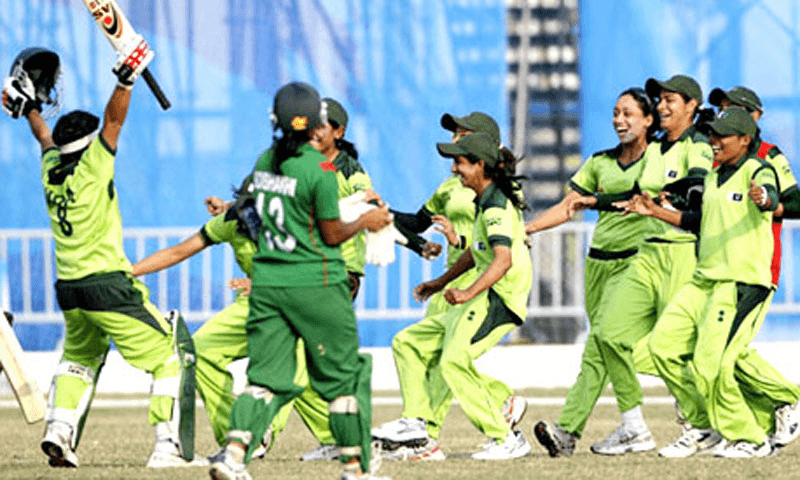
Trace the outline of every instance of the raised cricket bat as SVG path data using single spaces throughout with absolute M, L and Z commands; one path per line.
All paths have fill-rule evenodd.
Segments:
M 83 1 L 91 13 L 115 51 L 119 52 L 131 37 L 137 34 L 116 2 L 115 0 L 83 0 Z M 169 109 L 171 104 L 162 90 L 148 69 L 144 69 L 141 75 L 157 99 L 161 107 L 165 110 Z
M 4 315 L 0 320 L 0 362 L 23 413 L 27 423 L 35 423 L 44 419 L 46 408 L 46 401 L 44 396 L 35 380 L 28 375 L 23 364 L 23 353 L 18 340 L 9 322 Z

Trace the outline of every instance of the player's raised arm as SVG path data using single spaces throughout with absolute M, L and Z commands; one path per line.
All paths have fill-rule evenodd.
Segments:
M 134 264 L 132 268 L 132 275 L 138 276 L 160 271 L 170 267 L 192 256 L 207 246 L 201 234 L 198 233 L 188 239 L 176 245 L 156 252 Z

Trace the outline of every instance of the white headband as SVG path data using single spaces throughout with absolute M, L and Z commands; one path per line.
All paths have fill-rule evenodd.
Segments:
M 83 137 L 61 146 L 59 148 L 61 154 L 68 154 L 73 153 L 86 148 L 97 135 L 100 129 L 97 129 Z

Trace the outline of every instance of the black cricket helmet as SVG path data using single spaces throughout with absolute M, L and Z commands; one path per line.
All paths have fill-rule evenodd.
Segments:
M 59 55 L 52 51 L 39 47 L 31 47 L 23 50 L 15 58 L 10 71 L 10 75 L 20 80 L 25 74 L 34 86 L 35 101 L 52 106 L 48 111 L 43 113 L 44 119 L 54 116 L 60 108 L 60 85 L 59 81 L 61 72 Z
M 300 82 L 292 82 L 281 87 L 275 95 L 271 115 L 272 124 L 274 129 L 279 129 L 286 133 L 307 131 L 327 122 L 327 114 L 325 103 L 321 101 L 319 93 L 310 85 Z

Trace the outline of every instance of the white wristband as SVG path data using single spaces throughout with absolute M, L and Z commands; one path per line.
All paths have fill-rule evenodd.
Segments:
M 765 187 L 761 185 L 762 196 L 762 200 L 759 204 L 759 206 L 764 207 L 766 206 L 769 199 L 767 191 Z

